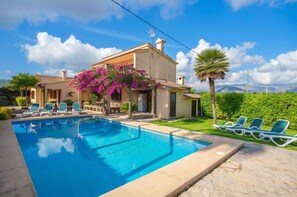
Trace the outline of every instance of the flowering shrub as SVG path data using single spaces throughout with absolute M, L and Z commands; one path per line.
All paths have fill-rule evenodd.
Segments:
M 78 90 L 82 90 L 89 87 L 91 92 L 104 93 L 104 107 L 106 113 L 106 95 L 111 96 L 116 90 L 118 94 L 122 91 L 120 90 L 125 87 L 129 89 L 129 94 L 130 106 L 131 104 L 131 89 L 135 88 L 139 89 L 154 88 L 160 85 L 154 80 L 150 78 L 146 75 L 145 71 L 135 69 L 132 64 L 130 65 L 110 65 L 102 66 L 83 71 L 76 76 L 75 76 L 73 80 L 69 85 L 77 89 Z
M 98 94 L 106 92 L 110 97 L 116 90 L 119 94 L 121 89 L 125 87 L 130 88 L 138 88 L 138 89 L 151 87 L 157 85 L 158 85 L 155 81 L 148 77 L 143 70 L 138 70 L 133 67 L 133 65 L 108 65 L 105 67 L 99 67 L 87 70 L 81 73 L 74 77 L 74 80 L 69 85 L 79 90 L 82 90 L 86 88 L 90 88 L 91 92 L 97 92 Z

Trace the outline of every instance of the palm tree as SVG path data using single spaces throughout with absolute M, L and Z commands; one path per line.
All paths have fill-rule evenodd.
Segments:
M 195 59 L 196 64 L 194 66 L 194 70 L 197 77 L 201 82 L 206 81 L 208 78 L 209 83 L 210 93 L 212 105 L 213 117 L 213 123 L 216 124 L 216 120 L 215 101 L 215 86 L 214 81 L 218 79 L 224 79 L 226 74 L 227 71 L 228 73 L 229 62 L 224 52 L 218 49 L 212 48 L 214 49 L 207 49 L 202 51 Z

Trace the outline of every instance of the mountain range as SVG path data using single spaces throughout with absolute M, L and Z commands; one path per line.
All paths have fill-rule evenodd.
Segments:
M 289 84 L 280 84 L 276 85 L 267 86 L 261 85 L 250 85 L 248 88 L 248 92 L 253 93 L 259 93 L 268 91 L 269 93 L 286 92 L 297 92 L 297 85 L 293 84 L 287 85 Z M 216 90 L 216 92 L 230 92 L 245 93 L 247 92 L 247 88 L 246 84 L 237 84 L 233 85 L 227 85 L 229 86 L 223 85 L 217 85 Z M 267 88 L 267 91 L 266 89 Z

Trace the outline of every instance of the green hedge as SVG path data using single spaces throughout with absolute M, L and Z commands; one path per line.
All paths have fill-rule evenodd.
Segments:
M 264 118 L 264 125 L 273 125 L 277 119 L 285 119 L 290 121 L 290 128 L 297 129 L 297 94 L 293 93 L 261 94 L 251 94 L 229 93 L 216 93 L 216 103 L 217 117 L 220 119 L 228 119 L 235 120 L 241 115 L 247 116 L 249 121 L 257 117 Z M 210 93 L 202 94 L 201 103 L 204 117 L 212 118 L 212 111 L 210 97 Z

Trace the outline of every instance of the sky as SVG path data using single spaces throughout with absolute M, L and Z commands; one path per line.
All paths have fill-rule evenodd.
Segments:
M 192 86 L 199 91 L 208 89 L 208 84 L 199 82 L 193 70 L 196 54 L 205 49 L 215 47 L 225 51 L 230 63 L 230 69 L 225 80 L 216 81 L 217 85 L 228 85 L 246 83 L 248 72 L 250 83 L 266 85 L 289 84 L 297 84 L 297 0 L 142 0 L 116 0 L 121 4 L 196 52 L 195 53 L 180 45 L 161 33 L 155 30 L 155 40 L 159 37 L 166 40 L 165 53 L 178 62 L 177 74 L 186 76 L 186 84 Z M 147 32 L 152 28 L 118 6 L 110 0 L 65 0 L 61 1 L 55 0 L 2 0 L 0 10 L 0 79 L 9 79 L 14 75 L 23 72 L 34 74 L 60 75 L 61 70 L 66 69 L 71 77 L 78 71 L 89 68 L 91 64 L 100 61 L 103 57 L 152 41 Z

